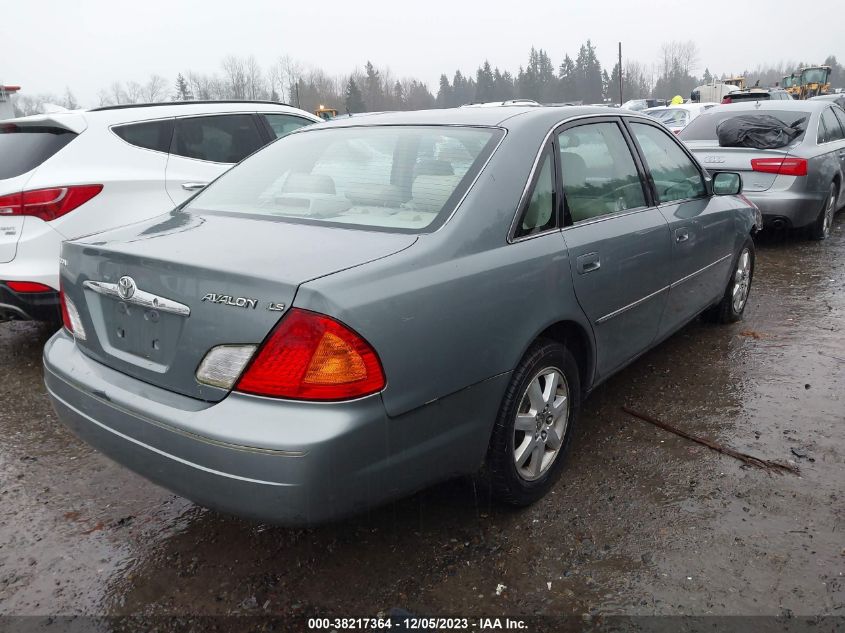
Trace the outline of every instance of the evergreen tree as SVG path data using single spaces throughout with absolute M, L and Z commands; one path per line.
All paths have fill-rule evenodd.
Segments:
M 612 87 L 610 78 L 606 70 L 607 69 L 603 69 L 601 74 L 602 80 L 602 95 L 603 101 L 610 99 Z M 618 61 L 617 64 L 618 67 Z
M 607 85 L 605 97 L 613 103 L 620 104 L 619 86 L 620 68 L 618 61 L 613 67 L 611 72 L 607 80 Z
M 503 75 L 497 67 L 494 71 L 493 76 L 493 82 L 494 92 L 493 100 L 498 101 L 506 101 L 514 98 L 514 83 L 513 78 L 507 70 Z
M 174 99 L 177 101 L 183 101 L 194 100 L 188 83 L 182 73 L 178 73 L 176 81 L 174 95 Z
M 476 79 L 475 102 L 487 102 L 495 99 L 495 92 L 494 75 L 489 63 L 489 61 L 485 61 L 482 67 L 479 67 L 476 74 Z
M 449 82 L 448 78 L 445 74 L 441 74 L 438 92 L 436 99 L 436 106 L 439 108 L 445 108 L 452 107 L 453 95 L 453 89 Z
M 401 83 L 397 80 L 395 83 L 393 90 L 393 96 L 394 104 L 395 108 L 401 110 L 405 109 L 406 101 L 406 97 L 404 89 Z
M 602 101 L 602 86 L 601 65 L 597 58 L 595 49 L 588 38 L 587 43 L 581 46 L 575 62 L 576 90 L 578 97 L 585 103 L 596 103 Z
M 712 82 L 713 81 L 713 77 L 709 70 L 709 68 L 705 68 L 704 75 L 703 73 L 702 81 L 704 84 L 708 84 Z
M 346 88 L 345 103 L 347 113 L 358 113 L 366 111 L 366 106 L 361 93 L 354 78 L 350 78 Z
M 558 100 L 565 102 L 573 102 L 578 100 L 576 73 L 575 65 L 572 59 L 567 55 L 559 68 L 558 77 Z
M 369 60 L 364 68 L 366 73 L 363 98 L 368 107 L 369 111 L 377 111 L 383 109 L 384 103 L 384 95 L 380 73 Z

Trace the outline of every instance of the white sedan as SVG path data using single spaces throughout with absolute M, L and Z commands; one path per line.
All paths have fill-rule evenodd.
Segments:
M 708 109 L 719 104 L 713 103 L 686 103 L 684 104 L 656 107 L 644 110 L 643 113 L 648 115 L 656 119 L 664 125 L 676 135 L 688 125 L 693 120 Z

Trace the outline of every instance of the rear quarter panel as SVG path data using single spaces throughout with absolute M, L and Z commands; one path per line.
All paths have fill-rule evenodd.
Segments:
M 28 189 L 79 184 L 103 184 L 103 191 L 81 207 L 50 223 L 65 239 L 72 239 L 150 218 L 166 212 L 174 207 L 166 192 L 165 181 L 166 153 L 134 147 L 118 137 L 105 125 L 92 125 L 75 140 L 41 166 L 26 185 Z

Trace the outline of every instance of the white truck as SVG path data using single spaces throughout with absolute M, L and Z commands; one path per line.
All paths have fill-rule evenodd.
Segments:
M 741 89 L 738 86 L 717 81 L 698 86 L 691 92 L 691 102 L 706 102 L 721 103 L 724 96 Z

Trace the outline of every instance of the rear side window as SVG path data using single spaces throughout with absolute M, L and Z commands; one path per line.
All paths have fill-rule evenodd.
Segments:
M 300 117 L 282 114 L 264 114 L 263 116 L 270 126 L 276 138 L 282 137 L 299 128 L 312 123 L 311 121 L 304 119 Z
M 706 195 L 706 189 L 700 172 L 695 164 L 670 135 L 652 126 L 639 123 L 632 123 L 631 128 L 639 144 L 654 182 L 656 192 L 661 203 L 699 197 Z
M 12 178 L 23 174 L 37 167 L 55 154 L 73 140 L 78 135 L 65 129 L 45 126 L 20 127 L 13 124 L 0 124 L 0 179 Z
M 560 159 L 565 199 L 572 221 L 576 222 L 645 206 L 646 202 L 641 179 L 626 141 L 618 125 L 611 121 L 577 126 L 566 130 L 559 135 Z
M 556 224 L 554 175 L 552 157 L 551 152 L 547 152 L 541 164 L 533 191 L 527 206 L 523 212 L 522 219 L 516 232 L 516 237 L 521 237 L 538 233 L 554 228 Z
M 176 120 L 175 128 L 170 153 L 189 158 L 218 163 L 236 163 L 264 145 L 253 115 L 239 114 L 184 118 Z
M 116 126 L 112 129 L 120 138 L 134 146 L 162 152 L 168 152 L 170 145 L 174 126 L 173 119 L 161 120 Z
M 820 118 L 818 132 L 818 143 L 826 143 L 843 139 L 843 131 L 834 113 L 832 108 L 826 108 L 823 112 Z

